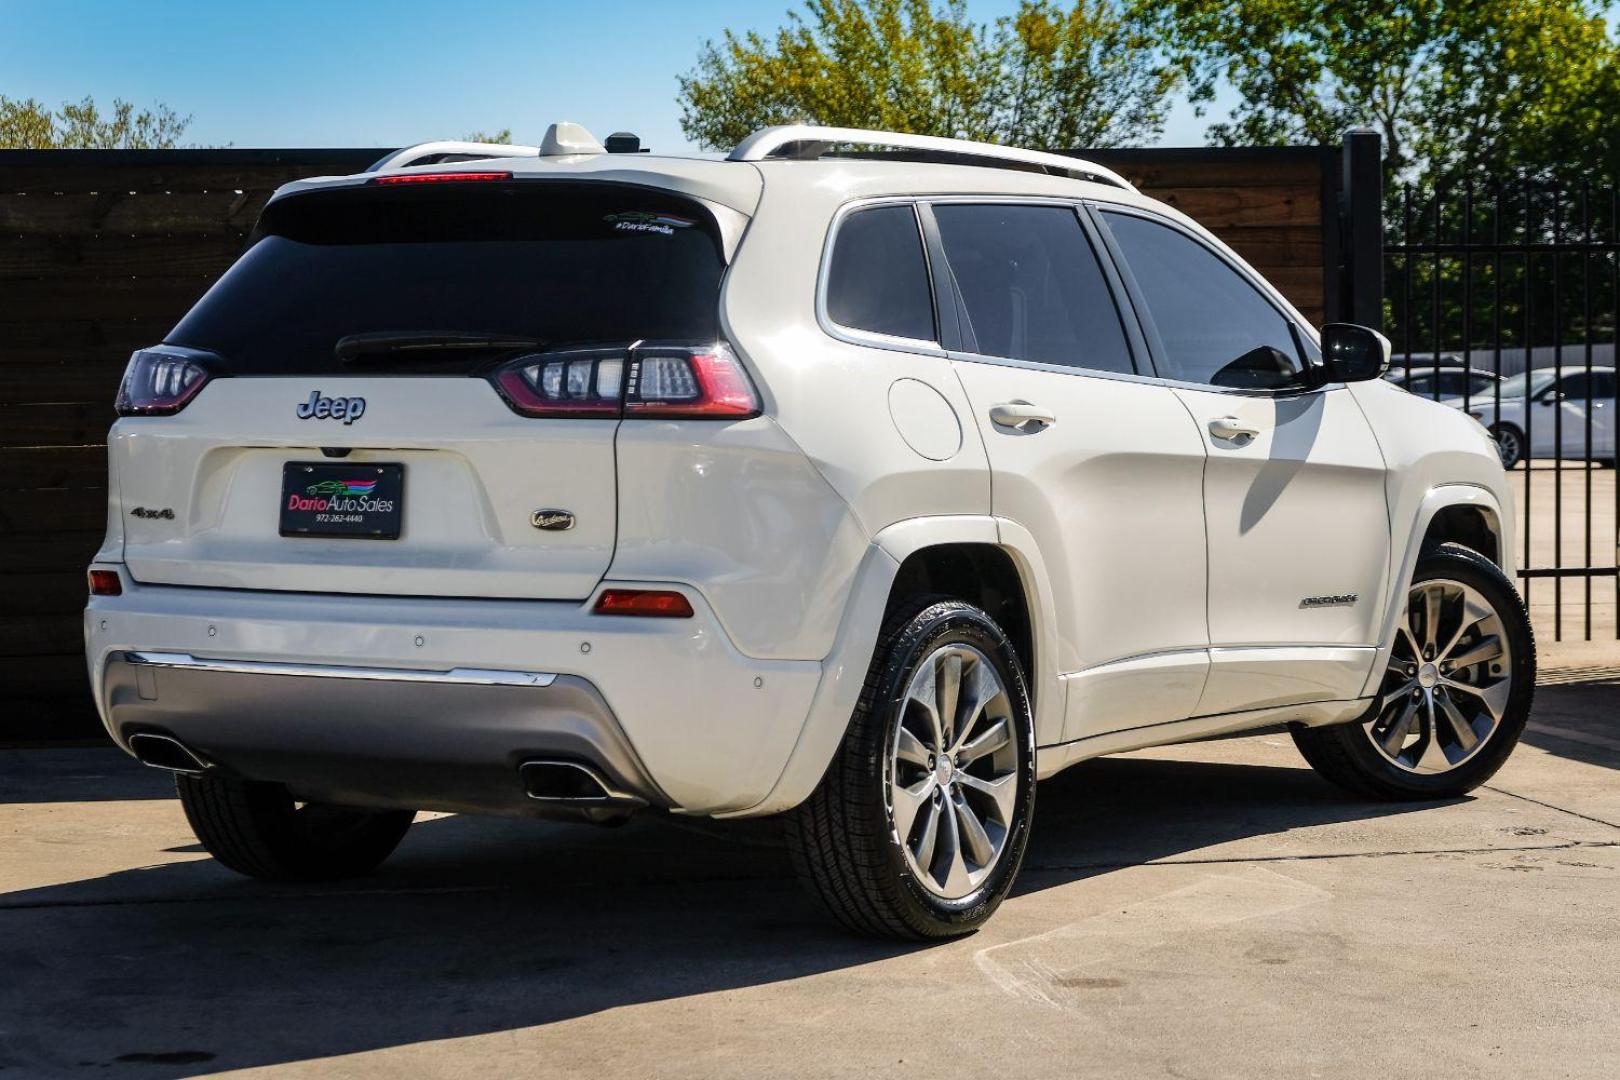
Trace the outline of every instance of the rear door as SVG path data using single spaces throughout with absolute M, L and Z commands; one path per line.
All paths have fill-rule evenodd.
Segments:
M 1055 615 L 1058 639 L 1055 659 L 1067 690 L 1063 741 L 1192 716 L 1206 675 L 1205 550 L 1201 488 L 1205 451 L 1197 431 L 1170 389 L 1139 377 L 1133 358 L 1142 345 L 1126 328 L 1105 268 L 1074 205 L 936 202 L 931 207 L 944 296 L 955 295 L 959 325 L 952 363 L 965 386 L 991 463 L 993 512 L 1034 540 L 1050 579 L 1051 595 L 1041 599 Z
M 125 514 L 125 560 L 136 580 L 169 584 L 326 592 L 579 599 L 588 596 L 612 559 L 616 525 L 614 442 L 625 357 L 634 341 L 715 342 L 723 259 L 715 224 L 701 204 L 655 189 L 535 180 L 348 187 L 292 195 L 268 207 L 254 244 L 165 339 L 199 354 L 212 376 L 178 415 L 121 419 L 112 435 L 113 466 Z M 558 407 L 542 415 L 520 414 L 505 378 L 528 379 Z M 365 507 L 398 502 L 394 514 L 368 514 Z
M 1287 315 L 1244 272 L 1191 232 L 1154 215 L 1106 208 L 1097 215 L 1109 232 L 1152 346 L 1155 363 L 1195 422 L 1209 452 L 1203 488 L 1209 559 L 1208 618 L 1212 668 L 1198 710 L 1203 715 L 1357 696 L 1375 653 L 1390 550 L 1384 462 L 1369 425 L 1349 391 L 1341 385 L 1303 390 L 1306 340 Z

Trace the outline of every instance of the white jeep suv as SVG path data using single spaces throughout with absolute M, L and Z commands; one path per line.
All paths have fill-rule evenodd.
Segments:
M 1281 295 L 1203 228 L 1105 169 L 1075 158 L 911 136 L 798 126 L 757 132 L 724 161 L 606 152 L 580 128 L 559 124 L 540 148 L 423 146 L 357 176 L 296 181 L 275 193 L 245 253 L 164 340 L 131 358 L 112 431 L 109 534 L 93 565 L 86 629 L 93 692 L 112 738 L 145 763 L 174 771 L 191 826 L 219 862 L 254 877 L 316 879 L 371 870 L 397 845 L 417 810 L 613 820 L 641 808 L 720 818 L 779 815 L 801 874 L 837 918 L 860 932 L 925 939 L 971 931 L 1007 896 L 1030 835 L 1037 780 L 1092 756 L 1286 723 L 1308 761 L 1337 784 L 1380 799 L 1433 799 L 1471 790 L 1502 765 L 1524 726 L 1534 683 L 1533 639 L 1513 582 L 1512 501 L 1493 442 L 1472 418 L 1386 383 L 1387 341 L 1342 323 L 1317 334 Z

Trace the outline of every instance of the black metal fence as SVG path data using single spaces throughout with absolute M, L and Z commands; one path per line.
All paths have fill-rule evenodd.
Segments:
M 1463 184 L 1434 191 L 1407 188 L 1385 200 L 1383 260 L 1383 324 L 1396 349 L 1391 377 L 1411 389 L 1470 412 L 1495 434 L 1516 486 L 1521 587 L 1543 638 L 1619 638 L 1620 579 L 1615 564 L 1620 487 L 1615 484 L 1616 326 L 1620 318 L 1620 195 L 1613 187 L 1520 178 Z

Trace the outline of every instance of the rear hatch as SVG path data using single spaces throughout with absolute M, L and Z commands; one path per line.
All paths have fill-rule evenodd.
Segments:
M 617 361 L 635 341 L 715 342 L 724 260 L 715 223 L 702 204 L 657 188 L 549 179 L 352 186 L 299 193 L 270 204 L 249 249 L 152 353 L 137 355 L 125 380 L 139 411 L 166 412 L 165 401 L 180 401 L 172 415 L 125 416 L 111 434 L 112 469 L 124 512 L 124 557 L 137 581 L 183 585 L 361 594 L 585 598 L 611 562 L 616 529 L 614 438 L 619 422 Z M 515 370 L 562 372 L 558 410 L 522 413 L 502 388 Z M 559 353 L 575 361 L 546 366 Z

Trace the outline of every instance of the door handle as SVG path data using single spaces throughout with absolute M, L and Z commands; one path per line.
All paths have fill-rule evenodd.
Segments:
M 1258 429 L 1246 425 L 1237 418 L 1228 416 L 1216 418 L 1209 421 L 1208 426 L 1209 430 L 1214 437 L 1225 440 L 1244 440 L 1256 437 L 1259 433 Z
M 1008 403 L 998 404 L 989 409 L 989 418 L 998 426 L 1010 428 L 1023 432 L 1038 431 L 1057 422 L 1055 414 L 1048 410 L 1020 400 Z

